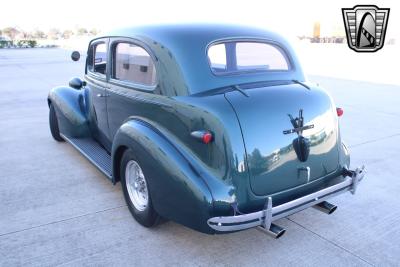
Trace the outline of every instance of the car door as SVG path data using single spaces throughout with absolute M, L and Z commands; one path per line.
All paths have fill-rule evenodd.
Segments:
M 145 117 L 154 117 L 156 113 L 160 116 L 159 106 L 158 102 L 160 97 L 159 87 L 157 85 L 157 77 L 156 73 L 155 60 L 150 51 L 145 45 L 138 41 L 134 41 L 129 39 L 122 38 L 111 40 L 110 50 L 112 55 L 111 60 L 109 85 L 108 110 L 108 118 L 110 129 L 110 136 L 113 137 L 119 128 L 126 119 L 131 116 Z
M 111 146 L 111 142 L 109 136 L 109 132 L 107 110 L 107 98 L 109 95 L 107 91 L 108 84 L 107 79 L 108 81 L 108 46 L 109 38 L 104 38 L 102 39 L 98 39 L 91 43 L 89 48 L 87 60 L 87 72 L 86 79 L 89 90 L 90 106 L 90 124 L 93 135 L 94 138 L 103 145 L 106 149 L 110 150 Z

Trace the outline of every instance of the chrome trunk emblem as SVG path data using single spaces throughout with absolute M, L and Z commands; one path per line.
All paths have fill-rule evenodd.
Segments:
M 305 126 L 304 127 L 304 122 L 303 111 L 301 108 L 299 111 L 299 116 L 295 118 L 290 114 L 288 114 L 289 117 L 292 124 L 294 128 L 293 129 L 285 130 L 284 129 L 283 134 L 286 134 L 297 133 L 298 137 L 293 140 L 292 144 L 295 151 L 298 159 L 302 162 L 306 161 L 309 155 L 310 147 L 310 141 L 306 138 L 302 136 L 303 131 L 306 130 L 314 128 L 313 124 Z
M 299 111 L 299 117 L 293 118 L 294 117 L 290 114 L 288 114 L 289 117 L 292 125 L 293 125 L 294 128 L 293 129 L 285 130 L 284 129 L 283 134 L 289 134 L 294 133 L 296 132 L 300 137 L 305 129 L 306 130 L 314 128 L 314 126 L 313 124 L 305 126 L 304 127 L 304 122 L 303 111 L 301 108 Z

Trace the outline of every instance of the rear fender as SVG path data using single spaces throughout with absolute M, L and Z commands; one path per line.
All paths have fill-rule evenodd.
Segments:
M 48 104 L 54 106 L 58 120 L 59 124 L 59 128 L 61 133 L 72 137 L 85 137 L 90 136 L 90 133 L 88 121 L 86 114 L 86 90 L 77 90 L 70 87 L 56 87 L 51 90 L 48 96 Z
M 114 138 L 112 151 L 113 167 L 113 183 L 119 181 L 120 177 L 119 170 L 120 166 L 120 162 L 124 149 L 130 148 L 137 155 L 137 159 L 144 170 L 150 191 L 153 207 L 162 216 L 202 232 L 209 233 L 214 232 L 206 223 L 212 211 L 213 199 L 207 184 L 200 175 L 190 163 L 168 139 L 162 133 L 146 122 L 137 119 L 133 119 L 123 124 L 117 132 Z

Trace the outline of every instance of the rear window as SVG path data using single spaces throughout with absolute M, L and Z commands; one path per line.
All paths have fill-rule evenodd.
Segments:
M 277 46 L 272 44 L 260 42 L 238 41 L 230 41 L 228 42 L 220 43 L 210 46 L 207 53 L 212 71 L 217 74 L 225 74 L 241 72 L 257 72 L 280 71 L 289 71 L 289 65 L 287 57 L 284 53 L 284 51 Z

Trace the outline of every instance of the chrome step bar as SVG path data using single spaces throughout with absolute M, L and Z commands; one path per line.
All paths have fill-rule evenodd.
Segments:
M 65 135 L 60 134 L 63 139 L 69 143 L 83 155 L 103 173 L 111 180 L 112 178 L 112 161 L 111 157 L 108 153 L 98 142 L 91 138 L 79 138 L 69 137 Z

